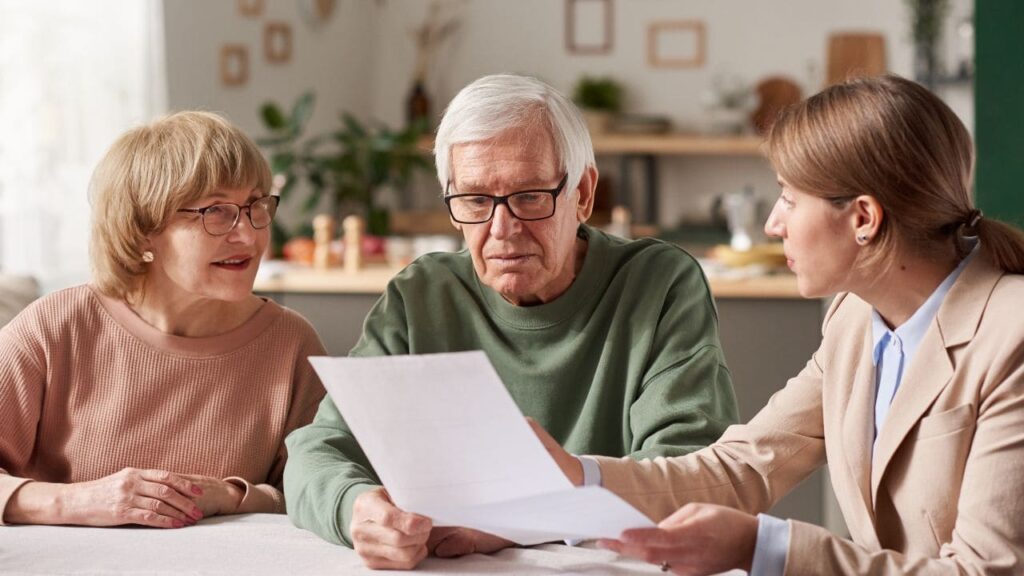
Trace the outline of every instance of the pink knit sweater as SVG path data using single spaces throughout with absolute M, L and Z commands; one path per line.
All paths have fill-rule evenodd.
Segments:
M 301 316 L 269 300 L 242 326 L 217 337 L 191 338 L 168 335 L 145 323 L 122 301 L 103 296 L 92 287 L 83 285 L 54 293 L 36 301 L 0 331 L 0 524 L 10 496 L 27 480 L 66 483 L 94 480 L 128 467 L 159 469 L 228 479 L 246 490 L 238 512 L 283 512 L 282 477 L 286 456 L 284 440 L 289 432 L 311 421 L 324 391 L 306 357 L 325 353 L 315 330 Z

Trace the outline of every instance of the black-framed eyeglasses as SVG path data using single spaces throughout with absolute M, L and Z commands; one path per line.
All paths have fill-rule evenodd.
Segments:
M 270 225 L 276 213 L 279 201 L 279 196 L 272 195 L 262 197 L 246 205 L 240 205 L 232 203 L 218 203 L 204 208 L 192 209 L 187 208 L 179 209 L 178 212 L 196 213 L 200 215 L 204 229 L 209 235 L 218 236 L 227 234 L 237 226 L 242 210 L 246 211 L 251 224 L 254 229 L 263 229 Z
M 512 216 L 522 221 L 535 221 L 550 218 L 555 213 L 556 199 L 567 184 L 568 174 L 564 174 L 556 188 L 520 191 L 504 196 L 497 196 L 482 194 L 447 194 L 451 186 L 450 180 L 446 188 L 444 201 L 453 220 L 465 224 L 475 224 L 487 222 L 492 219 L 498 205 L 504 204 Z

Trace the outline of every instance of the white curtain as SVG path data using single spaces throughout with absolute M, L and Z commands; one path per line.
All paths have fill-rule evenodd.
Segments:
M 88 181 L 97 162 L 120 133 L 166 110 L 166 69 L 164 61 L 163 13 L 161 0 L 0 0 L 0 272 L 35 276 L 45 292 L 89 280 L 88 246 L 89 226 Z

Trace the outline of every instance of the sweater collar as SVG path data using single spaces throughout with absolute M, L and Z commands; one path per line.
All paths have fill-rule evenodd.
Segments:
M 225 333 L 213 336 L 196 338 L 167 334 L 149 324 L 136 314 L 124 300 L 110 297 L 103 294 L 93 285 L 88 286 L 103 308 L 120 327 L 134 337 L 150 347 L 169 354 L 196 358 L 218 356 L 232 352 L 243 347 L 261 335 L 282 314 L 282 308 L 271 300 L 266 300 L 253 316 L 237 327 Z
M 552 301 L 534 306 L 518 306 L 508 302 L 496 291 L 482 283 L 474 271 L 476 289 L 486 303 L 491 313 L 502 322 L 515 328 L 526 329 L 544 329 L 565 321 L 587 304 L 598 287 L 606 265 L 607 238 L 590 227 L 581 224 L 576 236 L 587 241 L 587 246 L 582 267 L 573 282 L 565 292 Z

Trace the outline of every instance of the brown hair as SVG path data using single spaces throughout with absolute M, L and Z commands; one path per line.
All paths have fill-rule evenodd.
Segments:
M 1012 273 L 1024 273 L 1024 232 L 996 220 L 982 217 L 973 204 L 971 188 L 975 156 L 969 132 L 943 101 L 920 85 L 892 74 L 876 77 L 852 79 L 829 87 L 804 101 L 785 109 L 774 123 L 768 136 L 769 158 L 781 177 L 797 189 L 825 198 L 843 199 L 860 195 L 872 195 L 883 207 L 884 217 L 874 242 L 875 250 L 865 262 L 878 263 L 902 247 L 923 255 L 931 254 L 943 243 L 951 243 L 962 258 L 970 245 L 964 239 L 976 236 L 997 267 Z
M 271 172 L 257 145 L 239 129 L 220 116 L 204 112 L 180 112 L 128 131 L 111 146 L 95 170 L 90 185 L 90 199 L 93 214 L 90 247 L 94 281 L 100 291 L 112 297 L 128 299 L 137 291 L 147 271 L 141 255 L 149 234 L 161 231 L 178 209 L 203 198 L 220 188 L 255 187 L 269 195 L 271 184 Z

